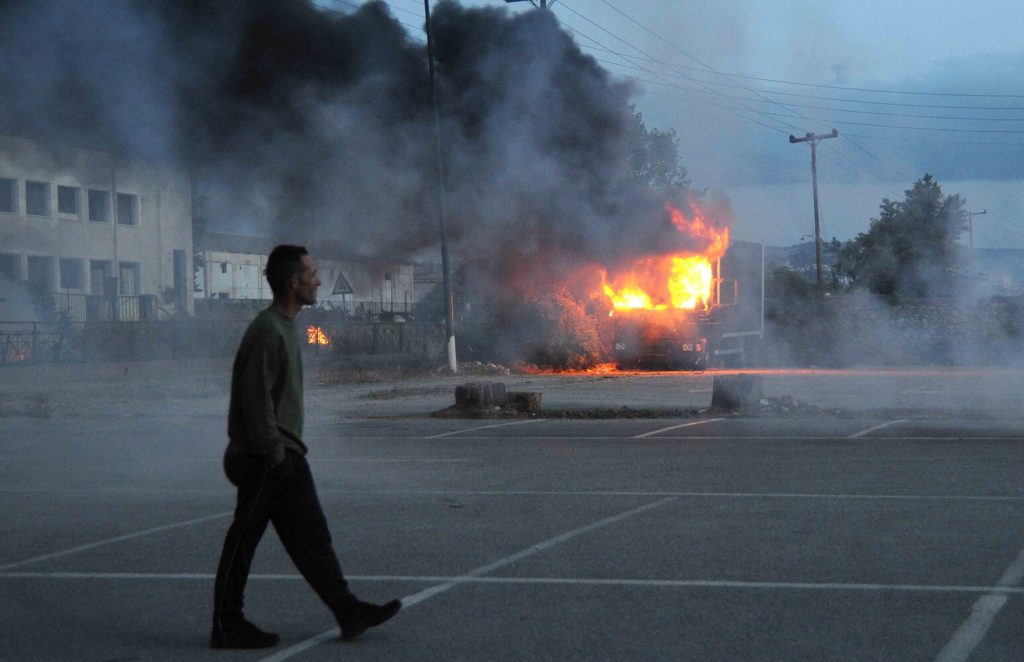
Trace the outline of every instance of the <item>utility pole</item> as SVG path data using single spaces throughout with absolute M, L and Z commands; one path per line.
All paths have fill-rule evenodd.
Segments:
M 444 179 L 442 155 L 440 120 L 435 88 L 434 63 L 432 53 L 432 43 L 430 25 L 430 13 L 429 0 L 424 0 L 426 34 L 431 101 L 434 113 L 435 136 L 437 167 L 437 192 L 442 258 L 445 316 L 447 357 L 449 370 L 453 373 L 457 373 L 458 369 L 455 338 L 454 298 L 450 272 Z
M 987 214 L 987 210 L 983 209 L 982 211 L 978 212 L 967 212 L 969 223 L 969 252 L 973 258 L 974 243 L 973 245 L 973 218 L 974 216 Z
M 812 155 L 811 160 L 815 239 L 816 265 L 816 279 L 819 296 L 824 293 L 822 274 L 822 265 L 818 195 L 816 173 L 816 145 L 818 141 L 838 137 L 838 133 L 834 128 L 830 134 L 819 135 L 809 132 L 802 138 L 796 138 L 793 134 L 789 136 L 789 143 L 810 142 Z

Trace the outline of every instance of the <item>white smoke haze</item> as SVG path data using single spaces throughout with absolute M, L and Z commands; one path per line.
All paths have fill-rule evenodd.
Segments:
M 40 314 L 36 301 L 28 287 L 24 282 L 11 280 L 5 274 L 0 274 L 0 322 L 9 322 L 14 321 L 23 322 L 46 321 L 48 317 Z
M 0 132 L 171 162 L 192 172 L 210 230 L 258 234 L 375 257 L 437 256 L 436 156 L 425 47 L 378 1 L 347 13 L 325 10 L 307 1 L 161 1 L 8 0 L 0 5 L 0 88 L 17 92 L 0 97 Z M 554 12 L 511 12 L 503 7 L 466 8 L 452 1 L 434 5 L 433 20 L 450 234 L 457 258 L 487 280 L 476 285 L 495 293 L 530 270 L 556 280 L 591 262 L 610 266 L 646 253 L 689 248 L 667 219 L 664 195 L 627 184 L 631 104 L 639 101 L 651 126 L 679 124 L 682 162 L 698 187 L 714 185 L 707 202 L 717 222 L 735 226 L 736 236 L 788 245 L 812 230 L 808 150 L 712 104 L 662 100 L 673 107 L 645 109 L 641 102 L 685 91 L 623 80 L 579 47 L 582 38 L 560 26 Z M 718 3 L 707 1 L 657 15 L 657 28 L 712 66 L 769 75 L 777 65 L 822 82 L 869 82 L 875 62 L 842 35 L 840 19 L 808 2 L 803 23 L 791 24 L 764 2 Z M 826 160 L 820 164 L 824 237 L 848 239 L 865 230 L 883 196 L 895 197 L 924 173 L 919 164 L 928 162 L 947 193 L 960 193 L 955 180 L 1024 177 L 1024 162 L 1005 149 L 985 161 L 964 158 L 960 148 L 922 143 L 907 151 L 893 142 L 867 144 L 885 164 L 883 177 L 897 190 L 883 190 L 863 172 L 843 173 Z M 950 59 L 896 84 L 966 90 L 1019 89 L 1020 54 Z M 835 355 L 846 363 L 910 358 L 898 313 L 877 326 L 874 350 L 833 333 Z M 784 43 L 775 61 L 749 68 L 756 41 Z M 801 108 L 805 129 L 827 131 L 826 114 Z M 672 46 L 648 37 L 645 46 L 655 58 L 680 57 Z M 997 208 L 1021 211 L 1020 198 L 1008 192 Z M 615 14 L 597 7 L 593 17 L 606 25 Z M 874 305 L 868 318 L 895 311 Z M 981 295 L 965 294 L 965 306 Z

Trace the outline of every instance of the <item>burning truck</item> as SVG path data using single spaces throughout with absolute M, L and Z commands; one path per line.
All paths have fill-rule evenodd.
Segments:
M 697 251 L 649 255 L 634 261 L 613 275 L 602 273 L 602 290 L 609 303 L 615 362 L 620 369 L 703 369 L 713 366 L 739 366 L 755 360 L 763 334 L 764 244 L 730 240 L 729 228 L 712 225 L 696 205 L 691 206 L 688 214 L 672 206 L 668 206 L 673 225 L 702 248 Z

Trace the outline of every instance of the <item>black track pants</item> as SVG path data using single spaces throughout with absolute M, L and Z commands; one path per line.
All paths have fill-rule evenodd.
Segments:
M 243 454 L 229 453 L 224 458 L 225 474 L 238 489 L 234 519 L 227 533 L 216 576 L 214 595 L 214 627 L 243 618 L 244 592 L 254 553 L 269 523 L 273 524 L 287 552 L 302 575 L 339 621 L 352 612 L 357 600 L 350 592 L 332 545 L 332 541 L 307 461 L 298 453 L 286 452 L 286 460 L 269 470 L 261 459 Z

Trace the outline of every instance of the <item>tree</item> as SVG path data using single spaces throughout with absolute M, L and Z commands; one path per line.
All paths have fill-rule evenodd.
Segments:
M 775 266 L 768 272 L 765 284 L 765 321 L 770 330 L 769 337 L 780 342 L 772 354 L 779 363 L 785 364 L 791 361 L 799 365 L 833 365 L 836 358 L 832 350 L 832 319 L 829 309 L 824 305 L 815 285 L 797 271 L 783 266 Z
M 630 179 L 637 184 L 650 187 L 685 187 L 690 183 L 685 168 L 680 165 L 679 156 L 679 140 L 674 129 L 663 131 L 653 128 L 648 129 L 641 114 L 631 107 L 633 124 L 630 134 Z
M 870 229 L 846 244 L 839 252 L 839 271 L 851 280 L 853 285 L 893 299 L 951 295 L 953 290 L 959 255 L 956 241 L 966 228 L 965 201 L 958 195 L 943 196 L 940 186 L 930 174 L 926 174 L 907 191 L 902 202 L 883 198 L 878 218 L 871 219 Z

